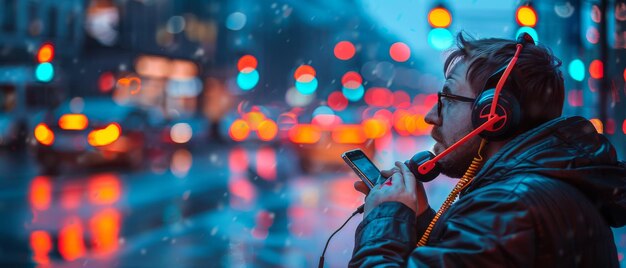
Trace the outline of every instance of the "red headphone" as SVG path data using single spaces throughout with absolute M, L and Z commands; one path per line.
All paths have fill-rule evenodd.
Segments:
M 502 140 L 512 136 L 517 128 L 521 115 L 521 111 L 518 100 L 511 94 L 502 91 L 523 47 L 527 45 L 534 45 L 534 39 L 527 33 L 522 33 L 517 39 L 516 52 L 506 67 L 502 68 L 493 74 L 488 80 L 474 103 L 472 110 L 472 122 L 475 129 L 438 155 L 436 156 L 428 151 L 418 153 L 405 163 L 416 177 L 419 181 L 426 182 L 431 180 L 439 175 L 440 171 L 438 161 L 473 137 L 479 135 L 485 139 L 490 140 Z M 496 80 L 498 81 L 494 88 L 491 88 Z

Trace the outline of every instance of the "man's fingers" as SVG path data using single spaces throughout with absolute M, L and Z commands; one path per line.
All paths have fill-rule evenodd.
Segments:
M 383 170 L 381 171 L 381 175 L 386 178 L 390 177 L 391 176 L 395 173 L 399 171 L 400 170 L 396 167 L 393 168 L 388 170 Z
M 415 177 L 405 164 L 401 163 L 400 162 L 399 168 L 400 168 L 403 175 L 405 185 L 408 191 L 415 191 L 416 183 L 417 183 Z
M 405 187 L 404 176 L 401 172 L 395 172 L 391 178 L 393 178 L 393 186 L 401 187 Z M 403 164 L 400 162 L 396 162 L 396 166 L 398 166 L 398 163 Z
M 366 195 L 368 195 L 369 191 L 370 191 L 366 184 L 364 182 L 360 181 L 356 181 L 354 184 L 354 188 L 358 191 Z

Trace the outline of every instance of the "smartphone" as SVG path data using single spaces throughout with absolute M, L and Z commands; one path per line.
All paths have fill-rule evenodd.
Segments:
M 370 189 L 372 189 L 381 175 L 380 171 L 364 153 L 361 149 L 355 149 L 343 153 L 342 158 L 353 170 L 359 177 L 368 187 Z

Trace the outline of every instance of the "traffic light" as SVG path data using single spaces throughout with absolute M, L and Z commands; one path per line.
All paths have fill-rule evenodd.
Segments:
M 450 11 L 442 5 L 438 5 L 431 9 L 428 15 L 428 22 L 431 27 L 428 36 L 428 43 L 434 48 L 438 50 L 443 50 L 449 48 L 453 43 L 453 37 L 451 33 L 448 28 L 452 22 L 452 16 Z
M 42 82 L 50 82 L 54 77 L 54 67 L 51 62 L 54 58 L 54 46 L 50 43 L 44 43 L 39 49 L 37 53 L 37 60 L 38 64 L 35 70 L 35 77 L 37 81 Z
M 537 13 L 533 7 L 528 3 L 518 7 L 516 11 L 516 19 L 517 23 L 520 27 L 516 33 L 516 37 L 520 35 L 521 33 L 526 32 L 534 38 L 535 44 L 538 40 L 538 34 L 534 28 L 538 22 L 538 18 Z

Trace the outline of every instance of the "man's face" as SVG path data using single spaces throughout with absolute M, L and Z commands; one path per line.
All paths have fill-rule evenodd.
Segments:
M 473 130 L 471 119 L 471 113 L 472 103 L 462 102 L 441 96 L 441 113 L 439 116 L 437 105 L 433 107 L 425 117 L 425 121 L 433 126 L 431 133 L 431 137 L 437 141 L 433 149 L 435 154 L 439 154 Z M 439 161 L 442 169 L 442 173 L 452 178 L 459 178 L 463 175 L 478 151 L 480 141 L 480 137 L 474 137 Z M 443 92 L 470 98 L 475 98 L 476 96 L 466 78 L 466 73 L 468 67 L 464 60 L 459 60 L 452 68 L 447 75 L 443 90 Z

